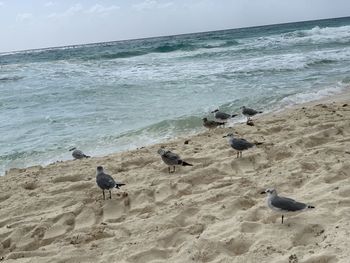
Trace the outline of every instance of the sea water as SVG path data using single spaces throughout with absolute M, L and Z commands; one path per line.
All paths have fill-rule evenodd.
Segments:
M 4 53 L 0 53 L 0 174 L 13 167 L 24 167 L 37 164 L 44 165 L 59 160 L 71 159 L 69 148 L 75 146 L 94 157 L 134 148 L 198 132 L 203 130 L 201 118 L 211 116 L 210 112 L 217 108 L 229 113 L 238 113 L 243 105 L 266 111 L 271 111 L 341 92 L 350 85 L 350 18 L 341 18 L 201 33 L 144 39 L 52 48 Z

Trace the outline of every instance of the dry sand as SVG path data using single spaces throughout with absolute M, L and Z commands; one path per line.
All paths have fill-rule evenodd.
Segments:
M 344 105 L 349 99 L 341 96 L 335 104 L 330 101 L 304 105 L 276 114 L 271 114 L 256 118 L 254 127 L 241 124 L 231 128 L 220 128 L 191 137 L 188 145 L 184 143 L 184 139 L 162 144 L 180 155 L 187 161 L 193 163 L 194 167 L 181 167 L 173 174 L 168 174 L 167 167 L 156 153 L 160 145 L 155 145 L 141 149 L 105 157 L 55 163 L 44 168 L 39 166 L 25 169 L 13 169 L 0 179 L 0 255 L 5 262 L 181 262 L 290 262 L 317 263 L 350 262 L 350 105 Z M 279 193 L 315 205 L 316 209 L 286 217 L 282 226 L 279 216 L 266 207 L 265 197 L 259 193 L 267 187 L 275 187 Z M 103 165 L 107 173 L 128 185 L 121 190 L 113 189 L 112 200 L 102 200 L 102 192 L 95 184 L 95 170 L 97 165 Z M 236 155 L 222 136 L 233 131 L 250 141 L 264 142 L 264 144 L 243 153 L 243 158 L 235 159 Z

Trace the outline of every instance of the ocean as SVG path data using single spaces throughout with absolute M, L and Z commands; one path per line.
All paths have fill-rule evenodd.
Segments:
M 55 161 L 71 159 L 70 148 L 74 146 L 93 156 L 100 156 L 169 140 L 176 137 L 189 135 L 203 131 L 201 117 L 212 116 L 210 112 L 217 108 L 229 113 L 238 113 L 243 105 L 268 112 L 282 109 L 288 106 L 317 99 L 344 91 L 350 84 L 350 18 L 332 19 L 190 34 L 134 40 L 1 53 L 0 54 L 0 176 L 13 167 L 23 168 L 32 165 L 45 165 Z M 242 115 L 236 121 L 243 121 Z

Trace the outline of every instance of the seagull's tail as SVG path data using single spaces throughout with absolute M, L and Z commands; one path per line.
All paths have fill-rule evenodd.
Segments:
M 84 154 L 84 158 L 90 158 L 92 157 Z
M 120 187 L 126 185 L 123 183 L 116 183 L 116 184 L 115 188 L 119 189 Z
M 263 142 L 255 142 L 254 145 L 256 145 L 256 146 L 264 144 Z
M 188 163 L 184 161 L 182 161 L 181 165 L 184 166 L 193 166 L 193 165 Z
M 258 111 L 259 114 L 264 112 L 262 111 Z
M 316 207 L 309 205 L 307 207 L 308 209 L 312 209 Z
M 237 114 L 233 114 L 232 113 L 231 118 L 233 118 L 237 116 L 239 115 Z

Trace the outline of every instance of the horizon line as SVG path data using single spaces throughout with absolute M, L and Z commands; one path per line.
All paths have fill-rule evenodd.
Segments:
M 101 44 L 115 43 L 119 42 L 128 41 L 142 40 L 160 38 L 182 36 L 208 33 L 213 32 L 217 32 L 233 30 L 240 29 L 246 29 L 264 27 L 271 26 L 284 25 L 296 23 L 302 23 L 306 22 L 319 21 L 335 19 L 339 19 L 350 18 L 350 16 L 344 16 L 340 17 L 332 17 L 328 18 L 314 19 L 298 21 L 292 21 L 280 23 L 272 24 L 267 24 L 250 26 L 242 27 L 230 28 L 214 30 L 204 31 L 200 31 L 188 33 L 183 33 L 171 35 L 162 35 L 145 37 L 115 40 L 98 42 L 83 43 L 77 44 L 71 44 L 59 46 L 44 47 L 27 49 L 19 50 L 6 51 L 2 52 L 0 50 L 0 55 L 3 55 L 7 53 L 12 53 L 23 52 L 45 50 L 49 49 L 70 48 L 68 47 L 74 48 L 78 46 L 85 46 Z

